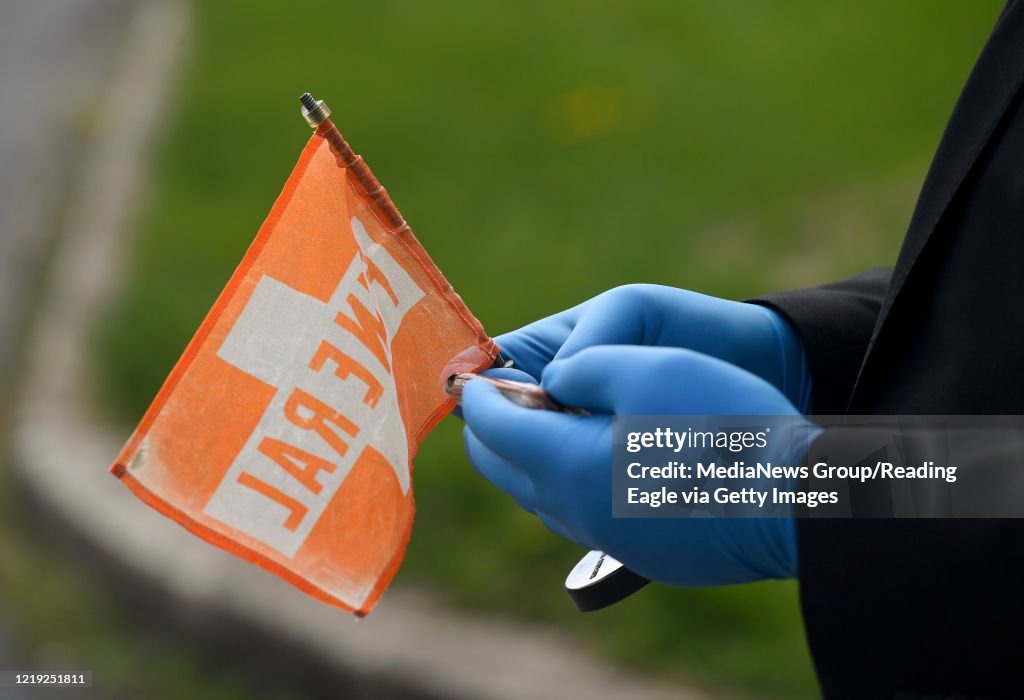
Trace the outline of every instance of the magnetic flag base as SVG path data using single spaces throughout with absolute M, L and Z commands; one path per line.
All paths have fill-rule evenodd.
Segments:
M 590 550 L 571 571 L 565 581 L 565 590 L 576 607 L 582 612 L 590 612 L 605 608 L 618 602 L 644 587 L 651 581 L 637 574 L 609 555 L 596 550 Z

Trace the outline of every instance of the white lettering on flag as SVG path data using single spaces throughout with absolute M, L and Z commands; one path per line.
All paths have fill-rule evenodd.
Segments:
M 404 494 L 410 486 L 408 446 L 392 371 L 390 345 L 405 315 L 425 294 L 388 252 L 370 239 L 359 219 L 353 216 L 350 226 L 363 255 L 356 255 L 330 299 L 325 303 L 264 275 L 217 353 L 220 358 L 277 389 L 272 401 L 204 509 L 205 514 L 247 534 L 289 557 L 297 552 L 361 454 L 371 448 L 390 462 Z

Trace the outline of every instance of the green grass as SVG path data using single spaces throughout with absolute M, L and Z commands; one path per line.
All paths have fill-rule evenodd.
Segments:
M 154 170 L 127 289 L 97 335 L 98 362 L 112 408 L 129 423 L 138 418 L 250 242 L 309 134 L 297 113 L 297 95 L 306 89 L 327 99 L 346 138 L 369 161 L 442 270 L 493 335 L 508 330 L 621 283 L 643 281 L 683 286 L 733 298 L 823 281 L 893 260 L 925 168 L 964 79 L 1001 6 L 1000 0 L 836 3 L 790 0 L 776 3 L 543 1 L 511 3 L 197 3 L 187 65 Z M 457 425 L 449 422 L 430 436 L 417 461 L 418 523 L 401 578 L 444 589 L 463 604 L 556 621 L 620 660 L 763 696 L 804 697 L 814 694 L 813 674 L 803 640 L 794 585 L 772 583 L 705 592 L 653 587 L 606 613 L 587 618 L 572 613 L 558 588 L 577 554 L 474 475 L 462 453 Z

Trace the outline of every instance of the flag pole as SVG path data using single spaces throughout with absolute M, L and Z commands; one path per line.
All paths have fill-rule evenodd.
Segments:
M 317 100 L 308 92 L 300 95 L 301 113 L 311 128 L 328 142 L 340 165 L 346 169 L 360 191 L 370 201 L 375 213 L 395 232 L 408 226 L 385 189 L 373 174 L 361 156 L 354 153 L 330 118 L 331 110 L 323 100 Z

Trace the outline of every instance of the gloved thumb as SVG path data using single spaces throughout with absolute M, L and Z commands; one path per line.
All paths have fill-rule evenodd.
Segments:
M 798 412 L 775 387 L 759 377 L 727 362 L 690 350 L 676 348 L 633 346 L 599 346 L 583 350 L 572 357 L 551 362 L 543 373 L 541 385 L 552 397 L 566 406 L 582 408 L 595 413 L 622 415 L 787 415 Z
M 697 354 L 682 349 L 636 346 L 597 346 L 584 349 L 569 357 L 552 361 L 543 373 L 541 385 L 555 399 L 566 406 L 585 409 L 593 413 L 624 414 L 635 412 L 658 413 L 660 406 L 651 403 L 674 378 L 687 356 Z

